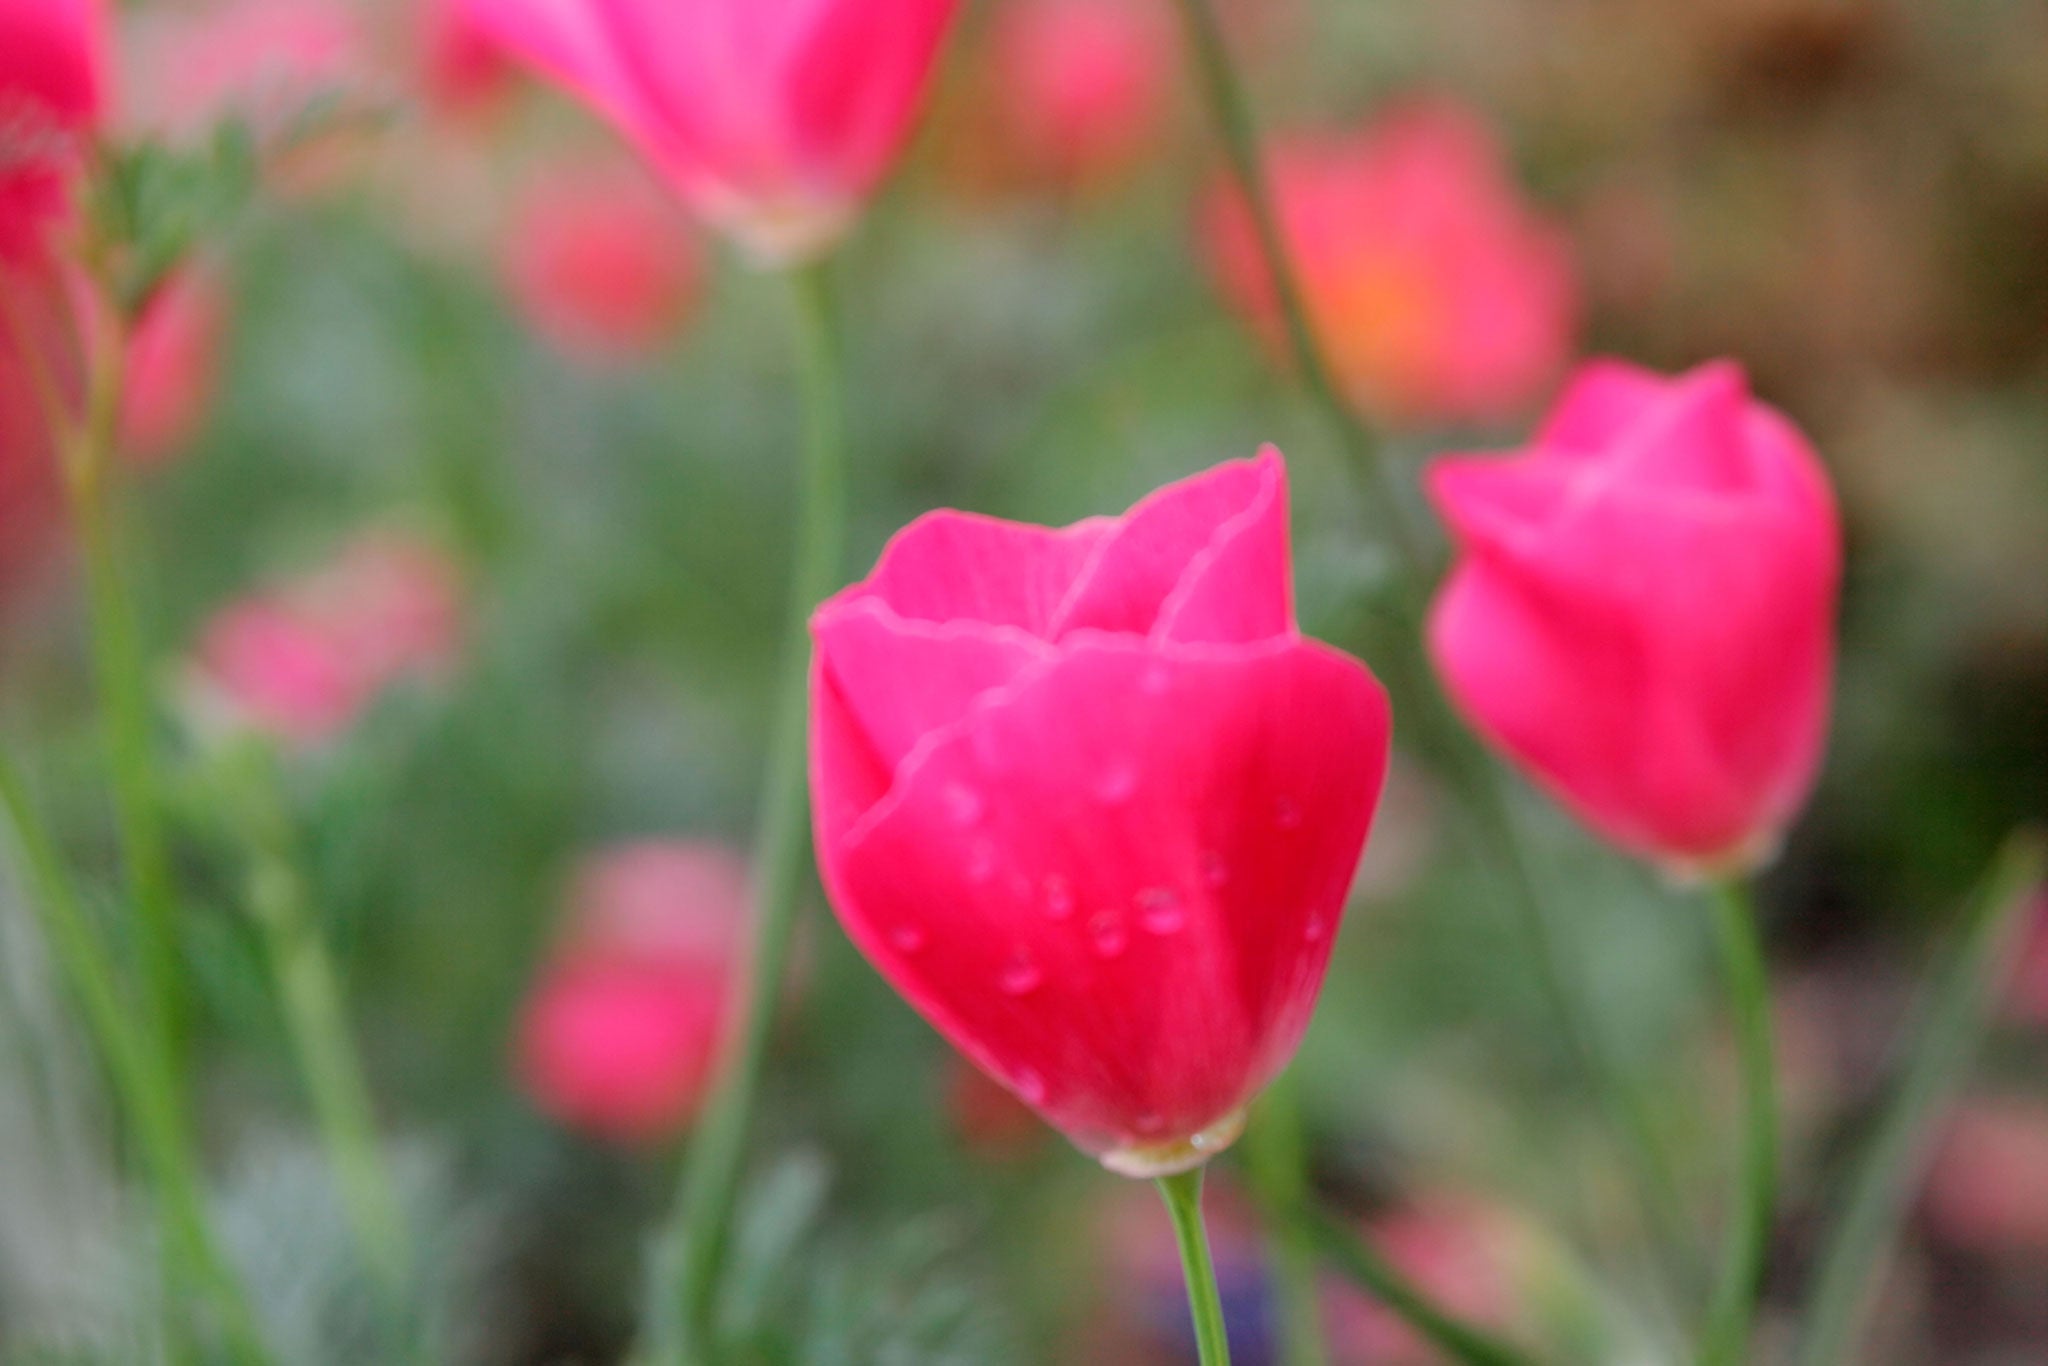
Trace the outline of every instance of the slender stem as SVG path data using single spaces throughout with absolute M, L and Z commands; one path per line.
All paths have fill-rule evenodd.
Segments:
M 1208 1241 L 1201 1204 L 1204 1168 L 1200 1167 L 1158 1179 L 1156 1183 L 1168 1207 L 1182 1264 L 1201 1366 L 1229 1366 L 1230 1352 L 1227 1328 Z
M 2017 833 L 2008 841 L 1972 896 L 1954 953 L 1927 991 L 1906 1042 L 1895 1092 L 1854 1171 L 1820 1259 L 1798 1359 L 1800 1366 L 1833 1366 L 1850 1360 L 1875 1289 L 1872 1277 L 1893 1244 L 1955 1096 L 1966 1083 L 2000 984 L 2014 960 L 2013 950 L 2028 907 L 2048 873 L 2048 835 L 2038 830 Z
M 1243 1142 L 1257 1196 L 1268 1209 L 1290 1210 L 1307 1206 L 1310 1192 L 1298 1087 L 1291 1071 L 1278 1078 L 1261 1098 Z M 1317 1292 L 1314 1246 L 1297 1223 L 1275 1222 L 1268 1231 L 1268 1261 L 1274 1286 L 1281 1366 L 1322 1366 L 1328 1359 Z
M 161 1060 L 172 1070 L 174 1103 L 182 1110 L 185 1102 L 182 989 L 172 877 L 154 767 L 149 675 L 113 523 L 114 455 L 124 368 L 125 331 L 110 317 L 94 351 L 82 424 L 61 432 L 66 484 L 86 572 L 92 645 L 118 829 L 128 876 L 143 1009 L 161 1043 Z
M 266 784 L 264 791 L 252 793 L 246 831 L 249 906 L 264 940 L 285 1023 L 348 1219 L 359 1242 L 365 1265 L 395 1318 L 407 1301 L 413 1258 L 405 1216 L 378 1140 L 374 1108 L 351 1031 L 337 974 L 312 910 L 306 885 L 292 857 L 274 786 Z
M 241 1286 L 220 1252 L 209 1226 L 197 1166 L 161 1053 L 161 1040 L 124 1005 L 116 968 L 96 936 L 77 893 L 11 762 L 0 754 L 0 797 L 25 865 L 46 936 L 94 1036 L 110 1080 L 126 1112 L 153 1187 L 169 1265 L 211 1303 L 231 1359 L 243 1366 L 261 1366 L 271 1360 Z
M 1336 382 L 1315 328 L 1284 236 L 1265 169 L 1255 123 L 1212 0 L 1178 0 L 1198 78 L 1256 234 L 1300 380 L 1336 434 L 1352 476 L 1361 487 L 1407 572 L 1393 602 L 1403 639 L 1420 639 L 1423 588 L 1435 568 L 1421 538 L 1408 520 L 1395 476 L 1381 457 L 1378 440 Z M 1588 1087 L 1616 1129 L 1662 1258 L 1676 1258 L 1687 1244 L 1677 1186 L 1644 1113 L 1609 1060 L 1583 1008 L 1574 963 L 1529 870 L 1493 764 L 1475 750 L 1462 728 L 1446 715 L 1429 728 L 1440 733 L 1466 776 L 1467 798 L 1485 828 L 1484 850 L 1506 881 L 1535 952 L 1542 985 Z M 1429 678 L 1414 660 L 1391 660 L 1433 721 L 1445 709 Z
M 726 1054 L 685 1162 L 677 1207 L 677 1228 L 682 1234 L 678 1324 L 685 1361 L 710 1360 L 715 1279 L 729 1230 L 752 1115 L 784 976 L 797 906 L 810 872 L 807 793 L 808 619 L 815 606 L 837 584 L 844 536 L 844 442 L 840 367 L 827 269 L 822 262 L 790 272 L 807 428 L 803 497 L 774 731 L 760 807 L 754 862 L 757 887 L 749 980 L 730 1027 Z
M 1296 367 L 1309 394 L 1330 421 L 1352 473 L 1370 495 L 1381 529 L 1417 580 L 1428 572 L 1428 559 L 1421 540 L 1408 522 L 1396 480 L 1380 455 L 1378 441 L 1340 389 L 1317 336 L 1281 226 L 1265 170 L 1255 122 L 1212 0 L 1178 0 L 1193 61 L 1241 196 L 1250 215 Z
M 1727 1226 L 1719 1284 L 1713 1298 L 1699 1360 L 1706 1366 L 1734 1366 L 1748 1359 L 1748 1342 L 1770 1238 L 1778 1175 L 1777 1103 L 1768 982 L 1755 912 L 1744 884 L 1733 879 L 1715 885 L 1713 897 L 1717 938 L 1737 1035 L 1745 1114 L 1739 1205 Z
M 1525 1366 L 1527 1359 L 1521 1352 L 1436 1305 L 1429 1296 L 1351 1230 L 1321 1214 L 1304 1209 L 1293 1215 L 1308 1237 L 1341 1272 L 1449 1358 L 1466 1366 Z

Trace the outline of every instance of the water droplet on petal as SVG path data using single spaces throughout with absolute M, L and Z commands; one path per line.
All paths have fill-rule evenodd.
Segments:
M 1097 956 L 1107 959 L 1116 957 L 1124 951 L 1128 942 L 1128 932 L 1117 912 L 1105 910 L 1094 915 L 1089 921 L 1088 930 L 1092 947 Z
M 1135 794 L 1138 784 L 1138 773 L 1135 767 L 1127 761 L 1118 760 L 1112 763 L 1105 770 L 1096 786 L 1096 796 L 1103 804 L 1116 805 L 1128 801 Z
M 1043 1104 L 1047 1095 L 1047 1088 L 1043 1077 L 1034 1070 L 1027 1067 L 1016 1069 L 1012 1080 L 1019 1096 L 1029 1104 L 1036 1105 Z
M 1188 923 L 1186 907 L 1175 893 L 1165 888 L 1151 888 L 1139 895 L 1139 922 L 1148 932 L 1158 935 L 1169 935 L 1179 931 Z
M 983 799 L 974 789 L 964 784 L 955 782 L 947 784 L 940 795 L 947 819 L 957 826 L 965 828 L 974 824 L 980 820 L 984 807 Z
M 900 952 L 907 954 L 915 953 L 922 949 L 926 941 L 924 931 L 914 925 L 899 925 L 888 932 L 889 943 Z
M 1136 1131 L 1142 1135 L 1151 1136 L 1162 1132 L 1165 1126 L 1165 1121 L 1162 1115 L 1154 1113 L 1146 1113 L 1139 1116 L 1135 1122 Z
M 1021 953 L 1009 960 L 1001 971 L 998 982 L 1000 988 L 1006 995 L 1017 996 L 1026 995 L 1038 988 L 1043 982 L 1043 973 L 1029 957 Z
M 1076 909 L 1076 902 L 1070 885 L 1065 878 L 1057 874 L 1046 876 L 1043 885 L 1043 908 L 1047 917 L 1056 921 L 1062 921 L 1071 917 Z
M 1228 883 L 1230 876 L 1228 866 L 1221 854 L 1213 850 L 1203 852 L 1200 858 L 1200 872 L 1203 883 L 1210 888 L 1220 888 Z
M 1329 929 L 1327 918 L 1320 914 L 1316 914 L 1307 921 L 1304 927 L 1304 938 L 1311 943 L 1320 942 L 1327 934 Z
M 1304 818 L 1300 806 L 1291 799 L 1283 797 L 1275 801 L 1272 808 L 1274 825 L 1280 830 L 1295 830 L 1302 826 Z

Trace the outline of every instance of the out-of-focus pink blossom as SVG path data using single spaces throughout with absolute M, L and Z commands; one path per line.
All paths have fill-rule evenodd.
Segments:
M 1171 17 L 1156 0 L 1017 0 L 998 11 L 991 36 L 992 97 L 999 135 L 1009 155 L 1029 176 L 1062 185 L 1088 185 L 1126 172 L 1154 146 L 1163 123 L 1179 56 Z
M 565 1124 L 606 1140 L 638 1144 L 670 1138 L 688 1123 L 701 1101 L 720 1047 L 749 905 L 749 875 L 743 860 L 721 847 L 666 841 L 621 844 L 589 859 L 573 883 L 564 931 L 527 999 L 519 1025 L 516 1065 L 521 1085 L 544 1112 Z
M 2043 889 L 2036 897 L 2023 938 L 2008 997 L 2008 1012 L 2015 1018 L 2037 1025 L 2048 1026 L 2048 889 Z
M 470 14 L 509 49 L 594 106 L 622 131 L 705 220 L 764 263 L 780 265 L 814 257 L 836 242 L 897 157 L 907 136 L 957 0 L 491 0 L 467 0 Z
M 439 548 L 399 533 L 379 530 L 360 537 L 327 566 L 223 609 L 205 628 L 190 668 L 191 693 L 201 721 L 227 730 L 250 729 L 302 747 L 329 741 L 351 724 L 386 689 L 404 678 L 434 677 L 450 667 L 460 647 L 463 607 L 460 574 Z
M 642 171 L 630 164 L 601 161 L 598 165 L 557 166 L 537 177 L 512 215 L 501 265 L 507 291 L 534 328 L 565 352 L 588 359 L 611 360 L 648 354 L 670 338 L 688 317 L 698 293 L 702 265 L 687 221 Z
M 1564 235 L 1532 210 L 1509 178 L 1492 132 L 1473 112 L 1444 99 L 1425 99 L 1398 105 L 1361 134 L 1284 140 L 1273 147 L 1268 167 L 1278 217 L 1311 322 L 1341 383 L 1355 403 L 1388 422 L 1485 421 L 1509 417 L 1538 398 L 1572 353 L 1578 308 L 1576 276 Z M 1202 224 L 1210 261 L 1227 295 L 1276 343 L 1281 339 L 1276 300 L 1248 212 L 1232 188 L 1223 185 L 1210 197 Z
M 1925 1195 L 1926 1218 L 1943 1237 L 1956 1244 L 1998 1256 L 2048 1257 L 2048 1103 L 2035 1098 L 1977 1099 L 1958 1109 L 1928 1176 Z
M 481 114 L 497 105 L 512 83 L 513 64 L 501 46 L 477 24 L 459 0 L 424 0 L 416 7 L 419 16 L 418 55 L 423 92 L 430 107 L 446 117 L 460 119 Z
M 0 0 L 0 263 L 40 252 L 47 229 L 66 215 L 82 138 L 98 125 L 105 107 L 107 83 L 102 10 L 99 0 Z
M 174 455 L 191 441 L 205 418 L 215 390 L 220 349 L 227 318 L 227 298 L 217 276 L 203 267 L 181 271 L 160 288 L 139 317 L 130 340 L 123 396 L 122 442 L 124 455 L 149 465 Z
M 1521 1290 L 1519 1235 L 1513 1224 L 1483 1204 L 1459 1196 L 1429 1195 L 1373 1220 L 1363 1235 L 1377 1251 L 1442 1309 L 1475 1325 L 1505 1327 L 1515 1319 Z M 1333 1286 L 1326 1302 L 1333 1360 L 1341 1366 L 1425 1366 L 1440 1359 L 1408 1326 L 1383 1306 L 1346 1285 Z

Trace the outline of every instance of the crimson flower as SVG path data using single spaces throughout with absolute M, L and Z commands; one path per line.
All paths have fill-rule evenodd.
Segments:
M 1147 1177 L 1196 1166 L 1235 1137 L 1248 1101 L 1289 1059 L 1307 1024 L 1382 784 L 1391 726 L 1384 691 L 1360 662 L 1298 634 L 1292 611 L 1284 465 L 1273 451 L 1164 488 L 1125 514 L 1055 530 L 942 511 L 900 532 L 869 577 L 829 600 L 814 617 L 812 774 L 818 849 L 828 891 L 848 934 L 894 987 L 960 1050 L 1112 1170 Z

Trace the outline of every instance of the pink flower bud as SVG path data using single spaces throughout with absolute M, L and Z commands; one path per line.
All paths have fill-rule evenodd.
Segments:
M 1357 136 L 1283 140 L 1271 152 L 1268 170 L 1281 229 L 1310 320 L 1338 379 L 1359 406 L 1384 421 L 1406 424 L 1500 419 L 1530 403 L 1567 362 L 1576 325 L 1578 285 L 1562 233 L 1533 214 L 1509 179 L 1493 136 L 1472 112 L 1443 100 L 1400 105 Z M 1210 201 L 1202 224 L 1211 262 L 1225 292 L 1276 345 L 1281 340 L 1277 303 L 1248 211 L 1226 185 Z
M 1082 185 L 1110 178 L 1129 170 L 1151 148 L 1165 116 L 1180 57 L 1172 18 L 1156 0 L 1019 0 L 998 11 L 992 36 L 992 94 L 1002 140 L 1012 157 L 1036 178 L 1062 185 Z
M 702 1099 L 718 1053 L 749 907 L 748 874 L 743 860 L 719 847 L 650 840 L 617 846 L 590 859 L 575 881 L 562 940 L 552 952 L 521 1014 L 516 1064 L 522 1085 L 539 1107 L 559 1121 L 604 1139 L 639 1144 L 672 1137 L 688 1123 Z
M 1149 1175 L 1196 1166 L 1235 1137 L 1245 1105 L 1290 1057 L 1310 1016 L 1386 769 L 1390 723 L 1384 692 L 1360 662 L 1300 636 L 1293 619 L 1284 465 L 1273 451 L 1164 488 L 1125 514 L 1053 530 L 942 511 L 920 519 L 893 540 L 869 578 L 829 600 L 814 617 L 812 769 L 818 850 L 827 888 L 847 932 L 894 987 L 956 1046 L 1077 1143 L 1120 1172 Z
M 1767 856 L 1808 796 L 1823 751 L 1834 656 L 1834 617 L 1842 550 L 1827 475 L 1803 436 L 1778 412 L 1751 399 L 1739 368 L 1720 362 L 1671 380 L 1614 361 L 1585 365 L 1534 440 L 1512 459 L 1460 455 L 1433 463 L 1427 486 L 1461 553 L 1430 617 L 1429 646 L 1451 696 L 1471 723 L 1591 827 L 1621 847 L 1684 874 L 1740 868 Z
M 469 13 L 507 48 L 597 108 L 629 138 L 704 220 L 767 264 L 783 264 L 816 256 L 838 239 L 891 165 L 905 141 L 957 0 L 468 0 Z

